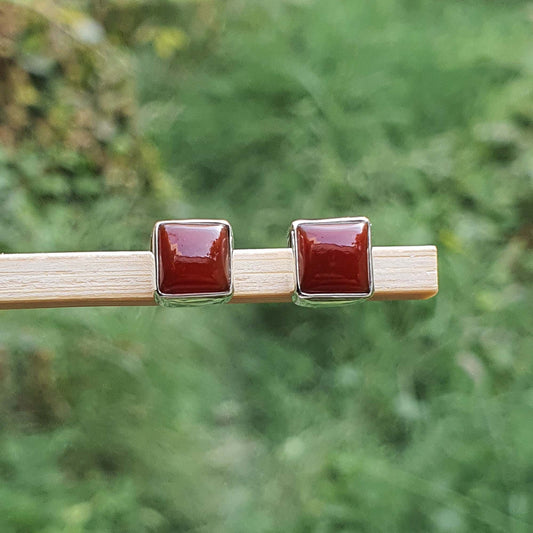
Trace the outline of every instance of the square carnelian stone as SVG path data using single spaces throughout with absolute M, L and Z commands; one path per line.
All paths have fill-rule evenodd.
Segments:
M 343 221 L 308 221 L 297 224 L 295 231 L 299 289 L 301 293 L 312 295 L 368 295 L 371 291 L 371 284 L 369 264 L 370 244 L 369 220 L 365 219 Z
M 189 222 L 172 221 L 158 223 L 155 234 L 158 265 L 157 290 L 164 295 L 197 295 L 227 293 L 231 290 L 231 238 L 229 225 L 221 222 Z

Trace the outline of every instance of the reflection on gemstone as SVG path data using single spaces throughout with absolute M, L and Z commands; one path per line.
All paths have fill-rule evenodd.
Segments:
M 229 290 L 231 282 L 230 275 L 230 240 L 229 229 L 225 224 L 219 223 L 206 224 L 202 223 L 180 223 L 171 222 L 159 224 L 157 233 L 158 245 L 159 281 L 158 290 L 162 294 L 176 295 L 221 293 Z
M 296 230 L 298 261 L 298 278 L 301 292 L 309 294 L 345 294 L 368 293 L 370 289 L 370 276 L 368 264 L 369 225 L 367 221 L 352 221 L 333 223 L 318 222 L 306 222 L 299 224 Z

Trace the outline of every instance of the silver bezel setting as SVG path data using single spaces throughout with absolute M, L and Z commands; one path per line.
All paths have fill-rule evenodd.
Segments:
M 370 220 L 366 217 L 342 217 L 340 218 L 316 219 L 302 219 L 293 221 L 289 229 L 289 233 L 288 237 L 289 245 L 292 249 L 295 262 L 295 290 L 292 297 L 293 302 L 298 305 L 308 307 L 318 307 L 348 305 L 371 297 L 374 292 L 374 280 L 372 250 L 371 237 L 371 225 Z M 298 252 L 298 245 L 296 237 L 296 231 L 299 226 L 306 223 L 323 224 L 356 223 L 364 223 L 368 224 L 368 246 L 367 251 L 369 279 L 369 293 L 330 293 L 316 294 L 306 293 L 301 290 L 300 284 Z
M 181 219 L 179 220 L 168 220 L 158 221 L 155 225 L 152 232 L 151 246 L 151 250 L 154 256 L 155 268 L 155 283 L 154 298 L 157 303 L 164 307 L 200 306 L 214 304 L 226 303 L 232 298 L 234 290 L 233 255 L 233 234 L 231 226 L 226 220 L 210 219 Z M 162 293 L 159 289 L 159 271 L 158 232 L 159 226 L 163 224 L 184 224 L 206 225 L 221 224 L 227 227 L 229 238 L 229 246 L 230 262 L 229 266 L 230 274 L 230 286 L 228 291 L 222 292 L 210 293 L 172 294 Z

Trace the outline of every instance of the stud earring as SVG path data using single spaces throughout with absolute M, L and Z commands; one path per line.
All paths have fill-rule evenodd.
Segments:
M 233 294 L 233 270 L 232 266 L 233 238 L 231 225 L 225 220 L 190 219 L 161 221 L 155 224 L 152 236 L 152 250 L 155 260 L 155 285 L 154 298 L 161 306 L 172 307 L 223 303 L 230 300 Z
M 347 217 L 315 220 L 298 220 L 293 222 L 289 230 L 289 245 L 293 250 L 296 277 L 295 290 L 293 294 L 293 302 L 299 305 L 311 307 L 330 305 L 343 305 L 372 296 L 374 287 L 371 240 L 371 222 L 365 217 Z

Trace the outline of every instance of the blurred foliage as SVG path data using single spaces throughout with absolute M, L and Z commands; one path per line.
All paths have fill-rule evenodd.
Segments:
M 112 195 L 132 200 L 146 194 L 155 198 L 169 193 L 171 186 L 161 167 L 156 148 L 140 136 L 137 123 L 138 115 L 131 60 L 125 52 L 110 43 L 101 24 L 84 12 L 74 8 L 73 3 L 35 2 L 26 7 L 4 2 L 0 6 L 0 188 L 3 194 L 0 200 L 1 219 L 6 223 L 20 225 L 16 233 L 0 231 L 0 247 L 13 250 L 21 236 L 31 239 L 32 227 L 39 215 L 31 211 L 66 210 L 69 224 L 84 205 Z
M 295 218 L 366 214 L 373 222 L 375 244 L 438 244 L 441 293 L 428 302 L 387 302 L 313 311 L 286 305 L 228 306 L 200 309 L 86 309 L 1 312 L 0 340 L 0 532 L 37 531 L 419 532 L 527 531 L 533 530 L 533 344 L 531 336 L 533 253 L 533 72 L 531 60 L 531 9 L 527 2 L 384 0 L 378 2 L 115 0 L 108 2 L 35 3 L 25 9 L 2 6 L 2 142 L 0 169 L 0 248 L 7 251 L 146 248 L 152 221 L 169 217 L 221 217 L 233 222 L 237 247 L 284 246 L 286 227 Z M 46 75 L 30 71 L 31 58 L 47 58 L 52 66 Z M 99 119 L 114 126 L 108 139 L 99 137 Z M 26 123 L 9 122 L 12 105 Z M 83 176 L 90 185 L 80 193 L 75 184 Z M 100 103 L 109 90 L 112 109 Z M 52 35 L 59 32 L 63 44 L 55 47 Z

